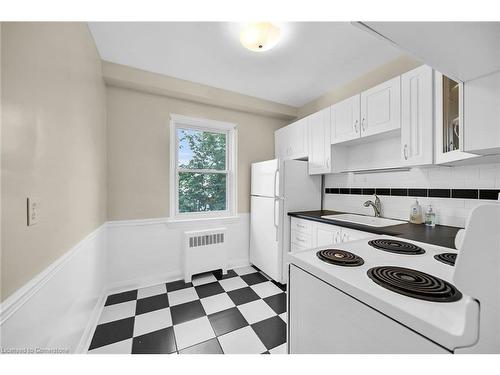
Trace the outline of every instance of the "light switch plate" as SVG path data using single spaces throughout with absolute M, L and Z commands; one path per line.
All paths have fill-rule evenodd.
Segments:
M 30 226 L 35 224 L 38 223 L 39 219 L 39 203 L 38 199 L 32 197 L 28 197 L 27 200 L 27 225 Z

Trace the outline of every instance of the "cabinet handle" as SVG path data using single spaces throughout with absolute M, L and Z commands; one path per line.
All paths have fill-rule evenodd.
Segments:
M 305 229 L 306 227 L 307 226 L 303 225 L 297 223 L 296 225 L 298 226 L 296 227 L 303 228 Z
M 306 242 L 304 239 L 296 238 L 299 242 Z
M 358 126 L 359 120 L 356 119 L 353 125 L 356 135 L 358 132 Z
M 363 117 L 361 121 L 361 127 L 363 132 L 367 131 L 366 130 L 365 123 L 365 118 Z
M 403 149 L 404 153 L 404 159 L 407 160 L 408 160 L 408 152 L 407 154 L 408 147 L 406 143 L 404 146 L 404 151 Z
M 342 242 L 346 242 L 347 234 L 348 233 L 344 233 L 342 237 Z
M 335 235 L 334 240 L 334 244 L 336 244 L 340 242 L 340 232 L 337 232 Z
M 330 168 L 330 158 L 327 158 L 326 163 L 326 167 L 329 168 Z

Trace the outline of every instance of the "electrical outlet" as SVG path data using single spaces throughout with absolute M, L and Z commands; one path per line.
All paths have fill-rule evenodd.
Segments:
M 39 200 L 31 197 L 27 198 L 27 225 L 30 226 L 35 224 L 38 223 L 39 219 Z

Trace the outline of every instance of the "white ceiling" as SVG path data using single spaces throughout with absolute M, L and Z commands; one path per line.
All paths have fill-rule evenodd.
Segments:
M 244 49 L 238 41 L 241 24 L 221 22 L 100 22 L 89 24 L 102 59 L 108 61 L 203 84 L 293 106 L 300 106 L 336 88 L 401 55 L 399 50 L 346 22 L 302 22 L 281 24 L 283 36 L 279 44 L 273 50 L 257 53 Z

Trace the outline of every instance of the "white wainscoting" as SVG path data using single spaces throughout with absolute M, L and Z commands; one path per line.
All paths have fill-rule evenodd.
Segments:
M 227 230 L 230 268 L 249 264 L 249 238 L 250 216 L 246 213 L 233 218 L 182 222 L 171 222 L 167 219 L 136 220 L 108 222 L 90 234 L 54 263 L 7 299 L 1 304 L 0 333 L 0 347 L 4 349 L 14 348 L 45 349 L 66 349 L 71 353 L 85 352 L 90 340 L 107 295 L 126 290 L 143 287 L 182 278 L 182 264 L 183 232 L 189 230 L 198 230 L 224 226 Z
M 106 225 L 103 224 L 57 260 L 45 270 L 4 301 L 1 306 L 0 332 L 1 336 L 0 341 L 2 349 L 21 349 L 28 348 L 35 351 L 39 349 L 59 349 L 66 350 L 72 353 L 77 352 L 79 346 L 92 327 L 90 321 L 95 314 L 105 287 L 105 274 L 106 260 L 105 256 L 106 244 Z
M 166 219 L 122 221 L 108 223 L 108 263 L 107 283 L 109 290 L 113 292 L 152 285 L 166 281 L 183 278 L 182 263 L 183 235 L 184 231 L 200 230 L 221 227 L 227 227 L 227 242 L 229 250 L 229 268 L 249 264 L 249 239 L 250 217 L 248 212 L 229 219 L 216 219 L 179 222 L 171 222 Z

